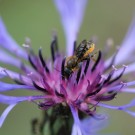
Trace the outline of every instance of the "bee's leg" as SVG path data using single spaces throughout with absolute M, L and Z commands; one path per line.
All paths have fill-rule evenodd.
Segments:
M 95 63 L 96 61 L 96 60 L 92 54 L 91 58 Z
M 95 63 L 96 59 L 94 58 L 95 56 L 98 52 L 99 51 L 95 52 L 94 54 L 90 55 L 90 57 Z

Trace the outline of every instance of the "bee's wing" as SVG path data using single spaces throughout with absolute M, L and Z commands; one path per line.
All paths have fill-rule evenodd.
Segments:
M 79 58 L 83 57 L 84 52 L 85 54 L 84 50 L 87 44 L 87 40 L 83 40 L 76 49 L 75 52 L 75 54 L 73 55 L 75 55 Z

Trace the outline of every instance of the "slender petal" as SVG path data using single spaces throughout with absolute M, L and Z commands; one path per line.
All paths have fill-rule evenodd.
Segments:
M 123 87 L 122 92 L 129 93 L 135 93 L 135 88 L 124 88 Z
M 10 104 L 4 111 L 0 117 L 0 126 L 1 128 L 6 118 L 9 113 L 16 105 L 17 104 Z
M 98 105 L 106 108 L 117 110 L 121 110 L 135 117 L 135 112 L 129 110 L 127 109 L 131 108 L 135 106 L 135 99 L 133 99 L 130 103 L 122 106 L 116 106 L 108 105 L 103 103 L 99 103 Z
M 93 118 L 89 117 L 86 118 L 80 121 L 77 113 L 76 110 L 75 111 L 72 107 L 72 113 L 75 121 L 72 128 L 72 135 L 79 135 L 77 134 L 84 135 L 96 135 L 98 131 L 106 127 L 108 122 L 107 119 L 97 120 Z
M 73 49 L 73 45 L 77 38 L 77 35 L 79 31 L 80 26 L 82 22 L 85 8 L 87 1 L 88 0 L 54 0 L 56 6 L 60 14 L 65 34 L 67 47 L 67 55 L 72 55 Z
M 134 57 L 130 54 L 134 53 L 132 52 L 135 51 L 135 17 L 134 17 L 132 22 L 131 23 L 131 24 L 127 33 L 124 39 L 124 40 L 120 46 L 120 51 L 119 49 L 117 56 L 115 57 L 117 57 L 115 61 L 116 66 L 118 64 L 124 63 L 125 64 L 126 64 L 125 61 L 127 60 L 128 62 L 129 58 L 130 58 Z M 112 58 L 112 57 L 106 61 L 106 65 L 108 65 L 110 62 Z
M 4 111 L 0 117 L 0 126 L 1 128 L 7 116 L 12 109 L 19 103 L 25 101 L 32 101 L 46 98 L 43 96 L 29 96 L 19 97 L 7 96 L 0 94 L 0 102 L 4 104 L 9 104 L 9 105 Z
M 128 66 L 124 65 L 120 68 L 118 70 L 117 68 L 113 66 L 113 68 L 115 72 L 113 74 L 112 79 L 117 77 L 118 76 L 123 72 L 123 75 L 125 75 L 133 71 L 133 66 L 135 65 L 130 65 Z
M 29 78 L 26 76 L 20 75 L 20 74 L 6 69 L 2 67 L 0 67 L 0 76 L 3 77 L 9 77 L 13 79 L 21 80 L 22 82 L 22 80 L 26 82 L 32 83 L 30 78 Z
M 74 119 L 74 126 L 73 130 L 72 135 L 82 135 L 81 126 L 80 128 L 81 124 L 80 126 L 80 120 L 79 119 L 77 110 L 72 106 L 70 106 L 71 111 Z
M 135 86 L 135 81 L 130 81 L 132 82 L 123 83 L 113 87 L 108 88 L 108 91 L 112 91 L 119 90 L 122 86 L 123 85 L 126 87 L 131 86 Z M 125 89 L 121 90 L 122 91 Z M 124 88 L 124 87 L 123 86 L 123 88 Z
M 5 52 L 4 50 L 0 49 L 0 62 L 4 62 L 3 63 L 12 65 L 18 67 L 19 69 L 21 65 L 21 61 L 18 59 Z
M 125 112 L 134 117 L 135 117 L 135 112 L 129 110 L 125 110 Z
M 85 119 L 81 121 L 82 128 L 84 129 L 85 133 L 84 135 L 94 135 L 100 130 L 106 127 L 107 127 L 108 123 L 108 119 L 98 120 L 95 119 L 90 117 L 89 117 L 85 118 Z
M 9 51 L 14 54 L 22 58 L 28 59 L 27 58 L 27 54 L 14 40 L 13 38 L 12 40 L 12 38 L 9 34 L 6 29 L 6 27 L 3 22 L 1 16 L 0 18 L 0 46 L 1 46 Z
M 0 102 L 4 104 L 14 104 L 25 101 L 30 101 L 34 100 L 43 99 L 46 97 L 44 96 L 39 96 L 41 95 L 37 96 L 22 96 L 20 97 L 8 96 L 0 94 Z
M 21 89 L 34 90 L 34 87 L 25 85 L 9 84 L 9 83 L 0 82 L 0 92 L 8 91 L 17 89 Z
M 125 69 L 124 75 L 131 73 L 135 71 L 135 63 L 130 64 L 128 65 L 126 71 Z
M 82 135 L 80 131 L 79 133 L 78 130 L 79 130 L 77 125 L 74 123 L 72 128 L 72 132 L 71 135 Z

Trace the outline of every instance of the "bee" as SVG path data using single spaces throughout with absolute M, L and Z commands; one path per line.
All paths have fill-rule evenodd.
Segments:
M 74 54 L 73 56 L 67 57 L 66 60 L 64 68 L 64 75 L 66 78 L 70 78 L 69 77 L 74 71 L 78 69 L 78 59 Z
M 75 51 L 75 54 L 74 55 L 78 58 L 78 62 L 79 60 L 80 62 L 89 58 L 90 57 L 89 54 L 93 52 L 95 48 L 95 44 L 91 41 L 83 40 L 79 45 Z
M 80 66 L 83 61 L 88 59 L 89 57 L 90 59 L 90 55 L 89 54 L 93 52 L 95 48 L 95 44 L 91 41 L 83 40 L 79 45 L 75 51 L 74 55 L 72 56 L 67 57 L 66 60 L 64 68 L 64 75 L 66 78 L 70 78 L 69 77 L 72 73 L 78 69 L 79 69 Z

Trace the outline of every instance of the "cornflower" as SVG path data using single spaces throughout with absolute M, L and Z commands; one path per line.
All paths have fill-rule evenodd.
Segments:
M 51 43 L 51 52 L 52 56 L 51 60 L 44 59 L 41 47 L 39 50 L 38 55 L 36 55 L 30 46 L 28 41 L 24 44 L 24 48 L 20 47 L 12 38 L 7 31 L 2 19 L 0 19 L 0 62 L 16 67 L 21 71 L 20 73 L 6 69 L 7 68 L 0 67 L 0 79 L 1 77 L 0 86 L 1 84 L 0 91 L 1 93 L 18 89 L 26 89 L 32 91 L 39 91 L 40 95 L 30 96 L 9 96 L 4 94 L 0 94 L 0 103 L 9 105 L 2 114 L 0 118 L 0 127 L 1 127 L 5 119 L 10 111 L 18 104 L 24 101 L 34 102 L 40 109 L 47 110 L 53 108 L 57 106 L 61 109 L 69 108 L 74 120 L 74 124 L 72 130 L 72 135 L 86 135 L 93 134 L 92 130 L 87 128 L 88 122 L 80 120 L 79 114 L 83 115 L 82 117 L 86 116 L 90 116 L 97 119 L 103 119 L 107 118 L 97 114 L 96 107 L 102 107 L 111 109 L 124 111 L 134 117 L 135 117 L 135 112 L 130 110 L 129 109 L 135 106 L 135 99 L 131 100 L 131 102 L 127 104 L 120 106 L 114 106 L 103 103 L 112 100 L 120 93 L 135 93 L 134 89 L 130 87 L 135 85 L 135 80 L 130 81 L 123 79 L 123 76 L 127 75 L 130 73 L 134 73 L 135 69 L 135 64 L 133 61 L 134 53 L 133 55 L 135 43 L 134 39 L 135 31 L 135 21 L 134 19 L 125 38 L 119 49 L 108 59 L 106 61 L 104 57 L 105 53 L 104 51 L 99 51 L 95 54 L 91 55 L 86 59 L 81 61 L 76 69 L 70 72 L 67 77 L 65 71 L 67 61 L 69 56 L 73 56 L 76 49 L 76 44 L 77 36 L 82 21 L 86 3 L 86 0 L 54 0 L 56 6 L 60 14 L 65 34 L 66 40 L 66 56 L 59 52 L 58 47 L 57 37 L 55 34 Z M 4 78 L 8 78 L 12 79 L 15 83 L 11 84 L 1 80 Z M 115 65 L 122 65 L 123 65 L 121 68 L 117 69 Z M 30 65 L 24 63 L 23 61 L 28 61 Z M 110 42 L 107 42 L 107 48 L 110 44 Z M 93 56 L 97 55 L 97 59 Z M 92 55 L 94 58 L 96 60 L 93 60 Z M 129 65 L 124 65 L 122 63 Z

